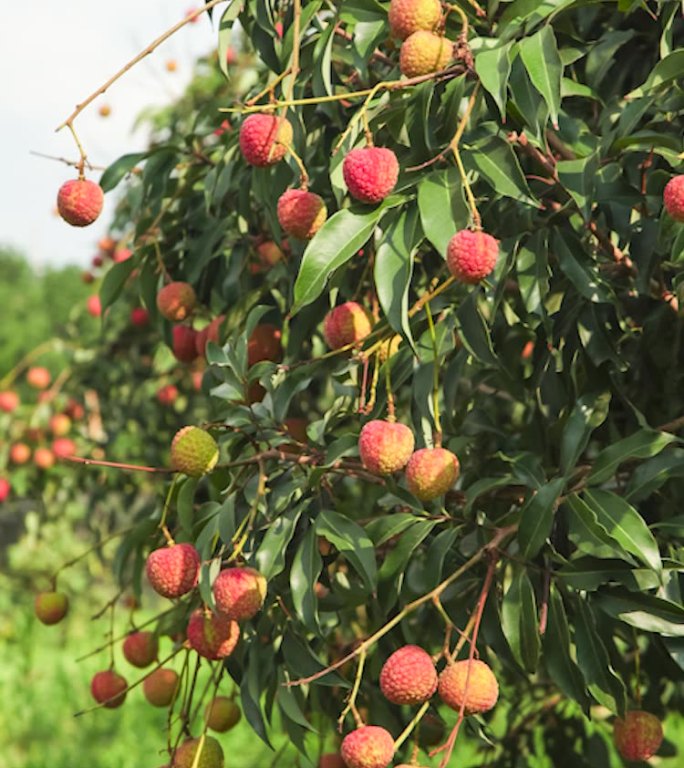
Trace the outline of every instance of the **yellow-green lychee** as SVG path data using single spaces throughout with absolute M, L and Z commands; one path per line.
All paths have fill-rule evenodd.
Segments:
M 173 439 L 171 447 L 171 464 L 173 469 L 177 471 L 192 477 L 199 477 L 211 471 L 217 463 L 219 456 L 218 444 L 208 432 L 196 426 L 186 426 L 177 432 Z
M 403 40 L 419 30 L 434 30 L 438 25 L 442 16 L 442 10 L 440 0 L 391 0 L 388 17 L 392 36 Z
M 199 739 L 191 739 L 186 741 L 181 745 L 177 749 L 172 762 L 173 768 L 209 768 L 223 768 L 224 764 L 224 754 L 221 746 L 215 738 L 206 735 Z M 199 750 L 199 757 L 195 761 L 195 756 Z
M 168 668 L 160 667 L 147 676 L 143 682 L 143 693 L 147 701 L 155 707 L 166 707 L 170 705 L 176 695 L 179 685 L 180 679 L 178 674 L 173 670 Z
M 424 448 L 415 452 L 409 460 L 405 471 L 408 488 L 413 495 L 423 501 L 433 500 L 450 490 L 458 478 L 460 469 L 457 457 L 449 450 L 440 447 L 436 448 Z
M 240 708 L 234 700 L 228 697 L 222 696 L 217 696 L 208 703 L 204 714 L 208 729 L 222 733 L 231 729 L 238 723 L 241 718 L 241 712 Z
M 403 42 L 400 52 L 400 69 L 403 75 L 409 78 L 418 77 L 445 69 L 453 58 L 453 43 L 444 37 L 429 31 L 421 30 L 414 33 Z
M 36 595 L 34 606 L 36 616 L 44 625 L 53 625 L 59 622 L 64 618 L 68 611 L 69 603 L 67 595 L 56 591 L 43 592 Z

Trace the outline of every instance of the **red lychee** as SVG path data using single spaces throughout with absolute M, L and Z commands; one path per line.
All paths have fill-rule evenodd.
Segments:
M 627 711 L 624 719 L 618 717 L 614 724 L 614 742 L 622 757 L 631 761 L 642 761 L 647 760 L 657 752 L 663 740 L 663 728 L 657 717 L 650 713 L 640 710 Z
M 392 703 L 402 705 L 407 704 L 412 705 L 425 702 L 434 694 L 437 688 L 437 673 L 431 657 L 426 651 L 415 645 L 406 645 L 394 652 L 387 660 L 383 666 L 379 680 L 380 688 L 384 696 Z
M 42 390 L 47 388 L 51 381 L 51 375 L 48 369 L 43 367 L 32 367 L 28 369 L 26 377 L 27 384 L 32 388 Z
M 684 174 L 673 177 L 664 188 L 663 199 L 665 209 L 672 219 L 679 222 L 684 222 Z
M 35 614 L 40 621 L 46 625 L 53 625 L 59 623 L 66 615 L 68 611 L 69 605 L 68 597 L 63 593 L 54 591 L 42 592 L 36 595 L 34 605 Z
M 364 203 L 373 204 L 380 202 L 388 196 L 396 184 L 399 172 L 399 166 L 395 153 L 388 148 L 372 147 L 352 149 L 343 160 L 343 177 L 351 196 Z
M 249 164 L 259 167 L 265 167 L 278 163 L 285 155 L 288 147 L 292 142 L 293 134 L 292 125 L 287 119 L 273 114 L 257 113 L 248 116 L 241 125 L 239 136 L 239 142 L 242 155 Z
M 123 646 L 123 655 L 129 663 L 139 668 L 144 668 L 150 665 L 157 659 L 158 651 L 158 638 L 153 632 L 139 631 L 131 634 L 126 637 Z
M 196 345 L 197 332 L 193 328 L 183 325 L 175 325 L 172 330 L 172 351 L 176 359 L 180 362 L 189 363 L 195 360 L 197 356 Z
M 187 629 L 187 639 L 190 646 L 200 655 L 209 659 L 216 660 L 229 656 L 235 648 L 240 636 L 240 630 L 238 624 L 223 614 L 207 613 L 200 607 L 191 614 Z
M 394 753 L 394 741 L 390 733 L 384 728 L 377 726 L 362 726 L 346 735 L 341 744 L 341 754 L 347 768 L 386 768 L 392 760 Z
M 175 402 L 178 396 L 178 389 L 172 384 L 168 384 L 159 388 L 156 395 L 158 402 L 165 406 L 170 406 Z
M 497 679 L 489 666 L 481 660 L 473 659 L 449 663 L 439 675 L 438 686 L 438 692 L 445 704 L 455 711 L 459 711 L 462 704 L 465 699 L 465 714 L 483 713 L 493 708 L 498 698 L 499 690 Z M 466 692 L 466 678 L 468 683 Z
M 95 182 L 83 179 L 68 180 L 60 187 L 57 198 L 57 205 L 60 216 L 68 223 L 74 226 L 83 227 L 91 224 L 97 219 L 101 212 L 104 201 L 104 193 L 100 186 Z
M 219 453 L 218 445 L 212 436 L 207 431 L 195 426 L 186 426 L 177 432 L 173 439 L 171 446 L 171 466 L 177 471 L 192 477 L 199 477 L 212 470 L 218 461 Z
M 57 437 L 60 437 L 68 434 L 71 428 L 71 421 L 69 416 L 63 413 L 55 414 L 50 418 L 49 424 L 49 428 L 53 435 Z
M 324 223 L 327 217 L 327 209 L 325 203 L 321 197 L 311 192 L 301 189 L 289 189 L 280 196 L 277 205 L 277 214 L 280 225 L 287 234 L 293 237 L 304 240 L 312 238 Z
M 447 262 L 449 270 L 456 279 L 467 284 L 476 284 L 486 277 L 494 270 L 499 252 L 498 244 L 495 238 L 488 234 L 480 231 L 460 230 L 451 239 L 447 248 Z
M 455 483 L 459 475 L 459 463 L 457 458 L 452 452 L 442 448 L 426 448 L 416 451 L 410 458 L 406 467 L 406 478 L 408 488 L 413 495 L 423 501 L 428 501 L 436 498 L 446 493 Z
M 186 741 L 177 749 L 172 762 L 172 768 L 223 768 L 224 764 L 224 754 L 222 748 L 217 740 L 210 736 L 204 736 L 203 741 L 200 739 L 193 739 Z M 196 752 L 201 749 L 198 759 L 196 759 Z
M 223 696 L 217 696 L 207 704 L 204 715 L 208 728 L 214 731 L 223 733 L 231 729 L 238 723 L 241 718 L 241 711 L 238 705 L 230 698 Z
M 156 707 L 166 707 L 170 705 L 173 700 L 179 685 L 179 676 L 174 670 L 167 668 L 161 667 L 152 672 L 143 682 L 143 693 L 148 702 Z
M 168 284 L 161 288 L 156 297 L 157 306 L 160 313 L 164 318 L 173 322 L 179 322 L 189 317 L 196 305 L 196 294 L 194 288 L 187 282 L 176 281 Z
M 108 708 L 116 708 L 122 705 L 126 696 L 127 683 L 125 678 L 110 669 L 96 673 L 91 681 L 91 692 L 94 699 L 99 703 Z
M 254 617 L 262 607 L 267 591 L 267 583 L 265 578 L 255 569 L 247 567 L 234 567 L 222 570 L 215 579 L 213 586 L 213 592 L 217 610 L 231 619 L 238 621 L 250 619 Z
M 283 251 L 274 241 L 265 241 L 257 246 L 256 250 L 261 266 L 268 269 L 284 259 L 284 255 Z
M 101 301 L 99 295 L 95 294 L 88 297 L 86 305 L 89 314 L 94 317 L 100 317 L 102 313 Z
M 379 474 L 390 474 L 403 468 L 410 458 L 414 448 L 414 436 L 409 427 L 400 423 L 381 420 L 372 420 L 364 425 L 361 431 L 359 439 L 359 453 L 364 467 L 370 471 Z
M 442 14 L 441 3 L 437 0 L 391 0 L 388 17 L 392 36 L 403 40 L 419 30 L 434 30 L 440 22 Z
M 0 411 L 7 413 L 13 412 L 20 404 L 20 399 L 17 393 L 10 390 L 0 391 Z
M 52 468 L 55 462 L 55 457 L 53 453 L 50 449 L 43 447 L 39 447 L 35 449 L 33 459 L 35 465 L 40 469 L 46 470 Z
M 11 486 L 8 480 L 5 478 L 0 477 L 0 503 L 6 501 L 10 494 L 11 490 Z
M 442 36 L 426 30 L 419 30 L 410 35 L 401 46 L 400 57 L 400 69 L 403 75 L 409 78 L 417 77 L 445 69 L 453 57 L 453 43 L 449 40 Z
M 57 459 L 64 459 L 76 455 L 76 444 L 69 438 L 62 437 L 54 440 L 51 446 L 52 452 Z
M 114 263 L 121 263 L 127 260 L 132 257 L 133 253 L 132 249 L 124 248 L 120 248 L 115 251 L 113 257 Z
M 141 307 L 136 307 L 131 310 L 130 317 L 131 324 L 137 327 L 142 327 L 147 325 L 149 321 L 149 313 L 145 308 Z
M 14 444 L 10 447 L 9 456 L 11 463 L 18 465 L 22 465 L 28 462 L 31 456 L 31 449 L 27 444 L 19 442 Z
M 371 322 L 368 314 L 360 304 L 352 301 L 348 301 L 330 310 L 325 317 L 323 327 L 323 332 L 326 342 L 331 349 L 338 349 L 349 344 L 361 342 L 371 331 Z
M 194 546 L 188 543 L 181 543 L 155 550 L 150 553 L 146 562 L 146 573 L 152 587 L 159 594 L 168 598 L 177 598 L 192 590 L 198 584 L 200 567 L 200 557 Z
M 248 340 L 248 367 L 260 362 L 265 361 L 279 362 L 282 357 L 282 345 L 281 340 L 282 332 L 277 326 L 265 323 L 256 326 L 253 331 Z

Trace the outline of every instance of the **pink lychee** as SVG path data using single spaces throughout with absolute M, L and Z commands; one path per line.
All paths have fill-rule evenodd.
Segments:
M 486 277 L 493 271 L 497 261 L 499 251 L 498 244 L 495 238 L 483 231 L 461 230 L 451 238 L 447 248 L 447 262 L 449 270 L 456 279 L 467 284 L 476 284 Z
M 352 149 L 343 160 L 343 177 L 351 196 L 364 203 L 375 204 L 386 198 L 395 187 L 399 172 L 399 166 L 395 153 L 388 148 L 372 147 Z
M 379 474 L 390 474 L 403 468 L 410 458 L 414 448 L 414 436 L 409 427 L 400 423 L 381 420 L 372 420 L 364 425 L 361 431 L 359 439 L 359 453 L 364 467 L 370 471 Z

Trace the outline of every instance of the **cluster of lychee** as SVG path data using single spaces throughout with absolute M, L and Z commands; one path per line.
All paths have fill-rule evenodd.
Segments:
M 443 24 L 442 6 L 439 0 L 391 0 L 388 16 L 392 36 L 402 41 L 400 52 L 400 69 L 403 75 L 410 78 L 418 77 L 445 69 L 453 59 L 453 43 L 437 31 Z

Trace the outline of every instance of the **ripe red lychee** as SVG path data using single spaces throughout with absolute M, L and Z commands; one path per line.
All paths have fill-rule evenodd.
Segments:
M 68 611 L 69 605 L 68 597 L 64 593 L 53 591 L 38 593 L 35 598 L 34 607 L 35 613 L 38 619 L 45 625 L 53 625 L 60 622 L 66 615 Z
M 11 486 L 8 480 L 5 478 L 0 477 L 0 503 L 6 501 L 10 494 L 11 490 Z
M 239 142 L 242 155 L 249 164 L 259 167 L 265 167 L 278 163 L 285 155 L 288 147 L 292 142 L 293 134 L 292 125 L 287 119 L 273 114 L 257 113 L 248 116 L 241 125 L 239 136 Z
M 414 435 L 408 427 L 400 423 L 381 420 L 372 420 L 362 427 L 359 439 L 359 452 L 364 467 L 370 471 L 379 474 L 390 474 L 403 468 L 410 458 L 414 448 Z
M 391 0 L 388 17 L 392 36 L 403 40 L 419 30 L 435 30 L 441 19 L 442 13 L 440 0 Z
M 401 46 L 400 55 L 400 69 L 403 75 L 409 78 L 417 77 L 445 69 L 453 57 L 453 43 L 444 37 L 427 30 L 419 30 L 410 35 Z
M 130 317 L 131 324 L 137 327 L 142 327 L 147 325 L 149 321 L 149 313 L 145 308 L 141 307 L 136 307 L 131 310 Z
M 277 326 L 265 323 L 256 326 L 253 331 L 248 340 L 248 367 L 260 362 L 265 361 L 279 362 L 282 357 L 282 345 L 281 340 L 282 332 Z
M 96 701 L 108 708 L 116 708 L 122 705 L 126 696 L 127 683 L 125 678 L 110 669 L 96 673 L 91 681 L 91 694 Z
M 53 435 L 57 437 L 60 437 L 68 434 L 71 428 L 71 421 L 69 416 L 63 413 L 55 414 L 50 418 L 49 424 L 49 428 Z
M 361 342 L 371 331 L 371 322 L 368 314 L 362 306 L 356 302 L 348 301 L 330 310 L 325 317 L 323 327 L 323 332 L 326 342 L 331 349 L 338 349 L 349 344 Z
M 170 705 L 173 700 L 179 685 L 179 676 L 174 670 L 167 668 L 161 667 L 154 671 L 147 677 L 143 680 L 143 693 L 148 702 L 156 707 L 166 707 Z
M 647 760 L 657 752 L 663 740 L 663 728 L 657 717 L 650 713 L 640 710 L 627 711 L 624 719 L 618 717 L 614 724 L 614 742 L 622 757 L 631 761 L 642 761 Z
M 384 728 L 377 726 L 362 726 L 346 735 L 341 744 L 341 754 L 347 768 L 386 768 L 392 760 L 394 753 L 394 741 L 390 733 Z
M 340 754 L 334 753 L 328 753 L 321 756 L 318 764 L 318 768 L 347 768 L 345 763 Z
M 60 216 L 68 223 L 74 226 L 83 227 L 91 224 L 97 219 L 101 212 L 104 201 L 104 193 L 100 186 L 95 182 L 83 179 L 68 180 L 60 187 L 57 198 L 57 205 Z
M 373 204 L 380 202 L 390 194 L 397 182 L 399 171 L 399 166 L 395 153 L 388 148 L 372 147 L 352 149 L 343 160 L 343 177 L 351 196 L 364 203 Z
M 179 362 L 188 363 L 192 362 L 197 358 L 196 344 L 197 332 L 191 327 L 184 325 L 175 325 L 172 330 L 172 351 L 174 355 Z
M 200 557 L 194 546 L 188 543 L 181 543 L 155 550 L 150 553 L 146 562 L 146 573 L 152 587 L 158 594 L 168 598 L 177 598 L 192 590 L 198 584 L 200 567 Z
M 88 297 L 86 305 L 87 310 L 90 315 L 94 317 L 100 317 L 102 313 L 101 301 L 99 295 L 95 294 Z
M 131 634 L 126 637 L 123 646 L 123 655 L 129 663 L 139 668 L 144 668 L 150 665 L 157 659 L 158 651 L 158 638 L 153 632 L 139 631 Z
M 196 294 L 194 288 L 187 282 L 176 281 L 168 284 L 161 288 L 157 295 L 156 301 L 159 312 L 164 318 L 173 322 L 179 322 L 189 317 L 196 305 Z
M 20 399 L 17 393 L 10 390 L 0 392 L 0 411 L 7 413 L 13 412 L 20 404 Z
M 28 369 L 26 377 L 27 384 L 32 388 L 42 390 L 47 388 L 51 381 L 51 375 L 48 369 L 43 367 L 32 367 Z
M 177 471 L 192 477 L 199 477 L 212 470 L 218 461 L 219 453 L 218 445 L 212 436 L 207 431 L 195 426 L 186 426 L 177 432 L 173 439 L 171 447 L 171 466 Z
M 50 449 L 43 447 L 39 447 L 35 449 L 33 459 L 35 465 L 40 469 L 46 470 L 52 468 L 55 463 L 55 457 L 53 453 Z
M 673 177 L 664 188 L 663 199 L 665 209 L 672 219 L 679 222 L 684 222 L 684 174 Z
M 390 702 L 400 705 L 408 704 L 412 705 L 425 702 L 434 694 L 437 688 L 437 673 L 431 657 L 426 651 L 415 645 L 406 645 L 396 651 L 387 659 L 381 671 L 379 680 L 380 688 L 383 694 Z
M 10 447 L 9 456 L 11 463 L 18 465 L 22 465 L 28 462 L 31 456 L 31 448 L 25 443 L 18 442 L 14 444 Z
M 200 607 L 191 614 L 187 629 L 187 637 L 190 647 L 196 650 L 198 654 L 209 659 L 216 660 L 229 656 L 235 648 L 240 636 L 240 629 L 236 622 L 221 614 L 208 613 Z
M 223 733 L 231 729 L 238 723 L 241 718 L 241 711 L 238 705 L 230 698 L 223 696 L 217 696 L 207 704 L 204 715 L 208 728 L 214 731 Z
M 172 768 L 209 768 L 223 768 L 224 764 L 224 754 L 222 748 L 217 740 L 210 736 L 205 735 L 204 740 L 200 739 L 193 739 L 186 741 L 177 749 L 173 759 Z M 198 750 L 200 750 L 199 758 L 195 761 L 195 757 Z
M 57 459 L 62 459 L 67 458 L 76 454 L 76 445 L 71 439 L 63 437 L 53 440 L 51 447 L 52 452 Z
M 255 569 L 247 567 L 235 567 L 222 570 L 215 579 L 213 586 L 213 592 L 217 610 L 231 619 L 240 621 L 253 618 L 263 605 L 267 590 L 267 583 L 265 578 Z
M 170 406 L 175 402 L 178 396 L 178 389 L 172 384 L 168 384 L 159 388 L 156 395 L 158 402 L 165 406 Z
M 489 666 L 481 660 L 473 659 L 449 663 L 439 675 L 438 686 L 438 692 L 445 704 L 455 711 L 459 711 L 462 704 L 465 699 L 465 714 L 483 713 L 493 708 L 498 698 L 499 690 L 497 679 Z M 466 693 L 466 679 L 468 679 L 467 694 Z M 470 674 L 467 673 L 470 664 Z
M 443 448 L 425 448 L 417 451 L 410 458 L 406 468 L 406 478 L 408 488 L 413 495 L 423 501 L 429 501 L 442 495 L 452 488 L 458 477 L 460 468 L 457 457 L 450 451 Z
M 305 240 L 313 237 L 327 219 L 327 209 L 325 203 L 321 197 L 311 192 L 301 189 L 289 189 L 280 196 L 277 205 L 277 214 L 280 225 L 287 234 L 293 237 Z
M 495 267 L 499 252 L 497 240 L 490 235 L 481 231 L 461 230 L 451 238 L 447 248 L 447 264 L 453 276 L 458 280 L 467 284 L 476 284 L 489 275 Z

